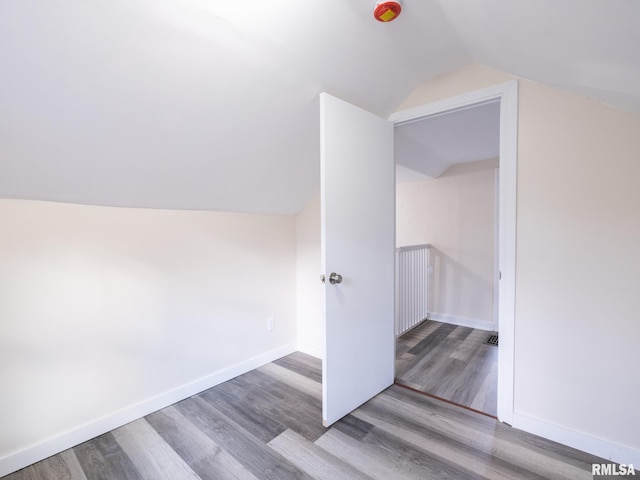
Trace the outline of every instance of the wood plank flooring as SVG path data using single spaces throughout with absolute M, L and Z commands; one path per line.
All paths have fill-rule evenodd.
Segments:
M 396 354 L 396 382 L 440 398 L 486 413 L 495 417 L 497 413 L 497 382 L 498 348 L 485 343 L 491 332 L 428 320 L 397 339 Z
M 295 353 L 12 474 L 2 480 L 75 480 L 200 479 L 204 480 L 245 479 L 393 480 L 414 479 L 591 479 L 591 463 L 602 463 L 601 459 L 511 428 L 489 417 L 442 402 L 394 385 L 328 429 L 321 427 L 321 362 L 302 353 Z

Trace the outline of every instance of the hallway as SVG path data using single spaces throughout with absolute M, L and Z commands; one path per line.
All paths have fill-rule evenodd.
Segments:
M 396 382 L 400 384 L 443 399 L 493 416 L 497 416 L 497 383 L 498 347 L 486 343 L 489 336 L 496 333 L 428 320 L 397 339 L 396 356 Z

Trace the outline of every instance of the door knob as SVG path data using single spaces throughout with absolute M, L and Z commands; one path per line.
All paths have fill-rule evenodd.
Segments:
M 342 277 L 341 275 L 334 272 L 332 272 L 329 277 L 329 282 L 332 284 L 340 284 L 342 281 Z

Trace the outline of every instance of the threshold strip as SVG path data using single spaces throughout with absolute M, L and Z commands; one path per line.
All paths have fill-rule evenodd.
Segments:
M 498 421 L 497 417 L 482 411 L 445 399 L 423 391 L 408 386 L 400 383 L 396 380 L 394 384 L 400 387 L 408 390 L 448 404 L 479 414 L 489 417 Z

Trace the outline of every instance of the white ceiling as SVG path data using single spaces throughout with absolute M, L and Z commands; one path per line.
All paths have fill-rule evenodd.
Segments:
M 0 5 L 0 197 L 39 199 L 109 205 L 283 213 L 297 212 L 319 189 L 318 92 L 325 91 L 387 117 L 419 83 L 472 62 L 594 97 L 623 108 L 640 112 L 640 3 L 635 0 L 583 1 L 520 0 L 404 0 L 402 17 L 387 25 L 372 20 L 372 0 L 270 0 L 1 0 Z
M 499 157 L 499 135 L 500 105 L 499 101 L 488 103 L 434 116 L 397 126 L 395 130 L 395 156 L 396 164 L 404 168 L 397 173 L 400 182 L 406 179 L 406 168 L 428 177 L 437 178 L 454 165 L 481 161 Z M 413 176 L 417 180 L 422 178 Z

